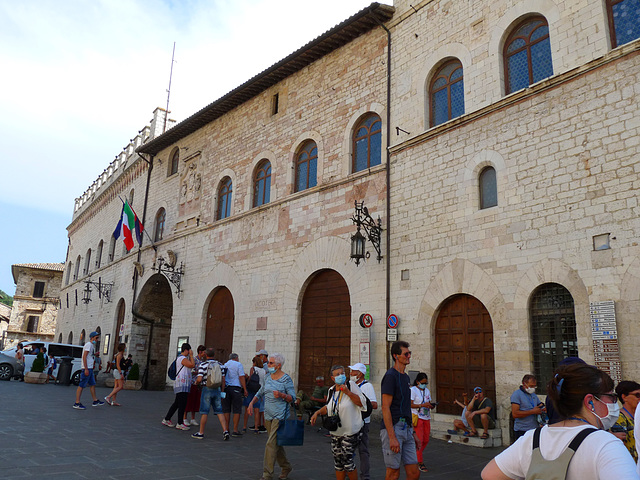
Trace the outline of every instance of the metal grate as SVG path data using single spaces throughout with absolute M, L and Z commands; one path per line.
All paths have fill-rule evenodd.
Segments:
M 572 296 L 567 289 L 560 285 L 551 283 L 543 285 L 537 289 L 532 298 L 530 306 L 530 316 L 534 365 L 534 370 L 537 380 L 539 393 L 546 393 L 546 384 L 550 379 L 559 361 L 570 356 L 578 356 L 578 352 L 574 303 Z

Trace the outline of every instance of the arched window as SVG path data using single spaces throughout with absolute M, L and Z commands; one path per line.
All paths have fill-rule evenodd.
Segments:
M 317 185 L 317 146 L 315 142 L 311 140 L 307 140 L 301 147 L 296 155 L 296 170 L 295 191 L 298 192 L 313 187 Z
M 131 189 L 128 202 L 129 202 L 129 205 L 133 205 L 134 197 L 134 189 Z
M 62 343 L 62 333 L 60 333 L 58 339 L 58 343 Z
M 232 197 L 232 181 L 230 177 L 225 177 L 222 181 L 219 188 L 218 193 L 218 206 L 216 218 L 218 220 L 226 218 L 230 216 L 231 210 L 230 212 Z
M 508 37 L 504 47 L 505 89 L 507 95 L 553 75 L 552 58 L 550 44 L 548 23 L 545 18 L 538 16 L 526 20 L 518 25 Z
M 72 265 L 73 265 L 71 261 L 70 263 L 69 261 L 67 269 L 67 273 L 66 277 L 65 284 L 68 285 L 71 277 Z
M 264 159 L 258 165 L 255 172 L 254 181 L 254 197 L 253 206 L 256 207 L 270 203 L 271 173 L 271 165 L 268 160 Z
M 464 114 L 464 91 L 463 68 L 459 60 L 455 59 L 447 62 L 441 66 L 434 76 L 430 86 L 429 95 L 431 105 L 430 126 L 436 126 Z
M 479 176 L 479 183 L 480 209 L 485 209 L 491 207 L 497 206 L 498 202 L 497 195 L 497 189 L 496 172 L 493 167 L 486 167 L 481 172 Z
M 92 252 L 91 249 L 88 249 L 86 254 L 85 263 L 84 269 L 83 272 L 84 275 L 88 275 L 90 271 L 90 266 L 91 256 Z
M 171 155 L 170 154 L 170 158 L 168 166 L 168 175 L 166 176 L 171 176 L 177 173 L 178 172 L 179 158 L 179 148 L 175 148 Z
M 72 331 L 70 331 L 68 337 L 68 341 L 67 343 L 69 344 L 73 344 L 73 335 Z
M 610 35 L 612 48 L 628 43 L 640 37 L 640 0 L 606 0 Z
M 96 259 L 95 264 L 96 268 L 100 268 L 101 264 L 101 260 L 103 251 L 103 247 L 104 243 L 102 239 L 99 243 L 96 254 Z
M 354 131 L 353 140 L 353 149 L 352 172 L 358 172 L 381 163 L 381 121 L 378 115 L 371 113 L 363 117 L 357 125 Z
M 113 234 L 110 238 L 109 252 L 108 257 L 109 262 L 113 261 L 115 256 L 115 250 L 116 240 L 113 236 Z
M 81 261 L 81 257 L 80 254 L 77 258 L 74 275 L 74 280 L 77 280 L 79 276 L 80 270 Z
M 534 369 L 540 392 L 550 379 L 554 370 L 562 359 L 572 356 L 578 356 L 578 351 L 574 305 L 573 299 L 569 291 L 561 285 L 554 283 L 546 283 L 537 288 L 531 297 L 529 310 L 531 328 Z
M 166 217 L 166 213 L 164 208 L 160 208 L 157 213 L 155 219 L 155 224 L 154 241 L 158 241 L 162 240 L 163 236 L 164 229 Z
M 83 328 L 80 335 L 79 344 L 80 345 L 84 345 L 86 337 L 86 333 L 84 329 Z

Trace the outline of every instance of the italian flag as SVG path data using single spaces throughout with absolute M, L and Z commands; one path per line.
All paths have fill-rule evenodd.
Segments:
M 135 213 L 128 203 L 128 201 L 124 201 L 123 207 L 120 220 L 112 236 L 117 240 L 122 238 L 123 240 L 128 253 L 134 246 L 133 233 L 134 229 L 139 246 L 141 243 L 141 235 L 143 227 Z

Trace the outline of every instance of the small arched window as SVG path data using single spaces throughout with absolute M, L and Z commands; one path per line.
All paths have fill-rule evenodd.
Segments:
M 171 176 L 177 173 L 178 172 L 179 158 L 179 149 L 175 148 L 170 157 L 168 168 L 168 175 L 166 176 Z
M 69 344 L 73 344 L 73 335 L 72 331 L 70 331 L 68 336 L 68 340 L 67 343 Z
M 77 258 L 74 275 L 74 280 L 76 280 L 79 278 L 81 261 L 81 257 L 80 254 Z
M 628 43 L 640 37 L 640 0 L 606 0 L 609 24 L 609 28 L 612 48 Z
M 134 197 L 134 189 L 131 189 L 129 197 L 129 205 L 131 206 L 133 205 Z
M 552 59 L 548 25 L 545 18 L 539 16 L 528 19 L 517 25 L 513 32 L 508 37 L 504 47 L 505 89 L 507 95 L 553 75 Z
M 255 172 L 254 181 L 254 197 L 253 206 L 256 207 L 270 203 L 271 173 L 271 165 L 269 161 L 265 159 L 258 164 Z
M 96 259 L 95 264 L 96 268 L 100 268 L 101 264 L 101 260 L 103 251 L 103 247 L 104 243 L 102 239 L 99 243 L 96 254 Z
M 58 343 L 62 343 L 62 333 L 60 333 L 58 339 Z
M 67 285 L 69 284 L 71 276 L 72 266 L 73 266 L 72 262 L 69 262 L 68 265 L 67 269 L 67 273 L 65 283 Z
M 295 191 L 297 192 L 302 191 L 317 185 L 317 161 L 318 155 L 316 142 L 309 140 L 301 145 L 296 156 L 296 168 Z
M 381 163 L 381 121 L 378 115 L 371 113 L 368 114 L 359 121 L 354 131 L 353 140 L 353 151 L 352 172 L 356 172 L 361 171 Z
M 108 257 L 109 262 L 113 261 L 115 256 L 115 250 L 116 240 L 113 234 L 110 238 L 109 252 Z
M 83 272 L 84 275 L 88 275 L 90 272 L 90 265 L 92 250 L 90 249 L 88 249 L 86 254 L 85 263 L 84 269 Z
M 232 181 L 230 177 L 225 177 L 222 181 L 219 188 L 218 193 L 218 206 L 216 218 L 219 220 L 229 217 L 231 213 L 230 208 L 231 208 L 232 194 Z
M 479 183 L 480 209 L 484 209 L 497 206 L 498 202 L 497 195 L 497 187 L 496 172 L 493 167 L 486 167 L 481 172 L 479 176 Z
M 455 118 L 464 114 L 464 90 L 463 67 L 459 60 L 455 59 L 447 62 L 441 66 L 434 76 L 430 88 L 430 95 L 431 109 L 430 122 L 431 126 L 436 126 Z
M 531 298 L 529 312 L 531 325 L 534 371 L 541 393 L 543 386 L 547 384 L 559 362 L 565 358 L 578 356 L 578 347 L 574 305 L 574 301 L 569 291 L 561 285 L 554 283 L 546 283 L 537 288 Z
M 86 333 L 84 329 L 82 329 L 80 336 L 79 343 L 80 345 L 84 345 L 86 336 Z
M 163 239 L 163 235 L 164 231 L 166 216 L 166 212 L 164 208 L 160 208 L 157 213 L 155 218 L 155 222 L 154 241 L 159 241 Z

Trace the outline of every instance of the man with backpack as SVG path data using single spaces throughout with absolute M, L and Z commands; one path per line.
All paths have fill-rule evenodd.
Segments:
M 364 425 L 361 432 L 360 442 L 358 446 L 358 450 L 360 461 L 360 476 L 361 480 L 370 480 L 369 441 L 370 415 L 371 411 L 368 411 L 368 415 L 364 418 Z M 378 408 L 376 395 L 372 384 L 365 380 L 366 366 L 360 362 L 348 367 L 351 371 L 351 380 L 356 383 L 371 405 L 372 410 Z M 363 417 L 367 414 L 363 411 Z
M 207 360 L 199 364 L 196 382 L 197 385 L 203 385 L 200 403 L 200 409 L 201 419 L 199 432 L 193 434 L 191 438 L 200 439 L 204 439 L 204 431 L 207 421 L 210 409 L 213 409 L 213 413 L 217 415 L 223 430 L 223 440 L 227 441 L 230 437 L 227 420 L 223 412 L 222 405 L 222 400 L 225 396 L 225 370 L 222 364 L 214 359 L 215 351 L 213 347 L 206 348 L 206 354 Z

